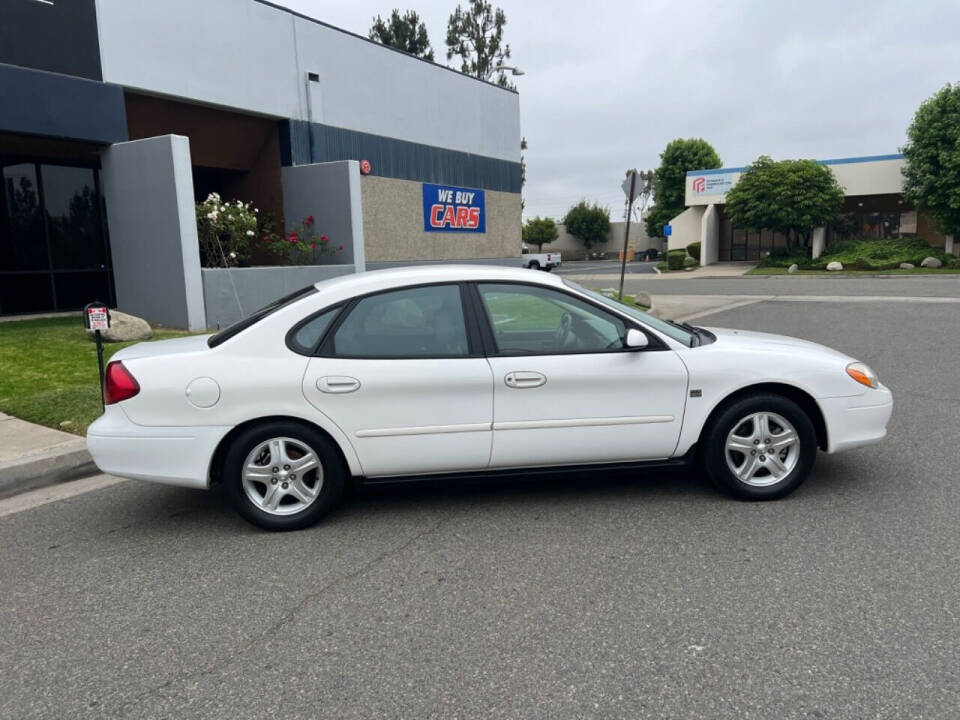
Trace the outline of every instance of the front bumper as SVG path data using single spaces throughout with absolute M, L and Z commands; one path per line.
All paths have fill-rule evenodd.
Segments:
M 858 396 L 820 399 L 819 403 L 824 416 L 827 432 L 828 445 L 827 452 L 832 453 L 878 443 L 887 435 L 887 425 L 892 414 L 893 404 L 892 394 L 885 386 L 881 385 L 876 389 L 870 389 Z
M 87 430 L 87 447 L 95 463 L 103 473 L 185 487 L 204 489 L 209 487 L 209 467 L 215 448 L 231 428 L 216 426 L 186 427 L 149 427 L 134 424 L 119 405 L 111 405 Z

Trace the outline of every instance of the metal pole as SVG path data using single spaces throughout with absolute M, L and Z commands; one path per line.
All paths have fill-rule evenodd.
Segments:
M 628 201 L 627 216 L 623 249 L 622 256 L 619 292 L 618 297 L 622 302 L 625 273 L 625 266 L 626 262 L 632 211 L 632 206 L 635 195 L 635 186 L 637 175 L 637 171 L 631 171 L 631 176 L 630 189 Z
M 105 412 L 104 387 L 104 372 L 103 349 L 101 330 L 95 330 L 95 337 L 97 349 L 98 362 L 100 386 L 101 410 Z

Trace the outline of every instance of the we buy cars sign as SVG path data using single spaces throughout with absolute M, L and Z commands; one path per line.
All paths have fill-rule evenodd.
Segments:
M 485 196 L 482 190 L 424 183 L 422 187 L 424 230 L 428 232 L 458 232 L 485 233 Z

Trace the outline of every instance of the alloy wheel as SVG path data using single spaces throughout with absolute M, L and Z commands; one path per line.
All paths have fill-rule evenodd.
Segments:
M 316 451 L 302 441 L 289 437 L 275 437 L 262 442 L 255 446 L 247 456 L 242 467 L 242 486 L 247 497 L 260 510 L 273 515 L 290 515 L 300 512 L 310 506 L 318 497 L 323 485 L 323 466 Z
M 800 458 L 800 442 L 799 435 L 793 425 L 781 415 L 770 412 L 756 412 L 743 417 L 728 433 L 725 444 L 725 456 L 728 468 L 741 483 L 757 487 L 766 487 L 780 482 L 794 470 Z

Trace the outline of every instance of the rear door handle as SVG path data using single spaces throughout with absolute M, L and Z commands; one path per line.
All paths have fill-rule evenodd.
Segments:
M 535 388 L 544 385 L 547 381 L 546 376 L 541 373 L 533 371 L 513 371 L 504 376 L 505 384 L 509 387 L 518 389 Z
M 361 384 L 358 379 L 347 376 L 326 376 L 318 379 L 316 383 L 317 387 L 321 392 L 328 393 L 348 393 L 353 392 L 360 388 Z

